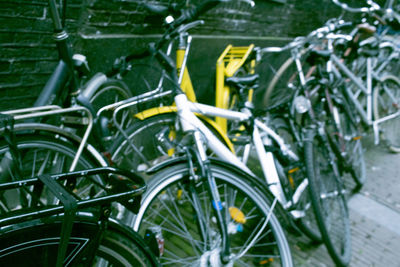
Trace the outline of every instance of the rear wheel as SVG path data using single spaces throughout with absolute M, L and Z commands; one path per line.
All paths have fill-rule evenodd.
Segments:
M 374 108 L 374 112 L 375 120 L 381 119 L 387 116 L 393 115 L 400 112 L 400 79 L 392 75 L 384 75 L 378 83 L 374 89 L 373 102 Z M 400 153 L 400 116 L 398 115 L 393 118 L 378 124 L 382 137 L 386 143 L 390 151 L 397 153 Z
M 305 145 L 305 158 L 309 183 L 309 191 L 315 214 L 324 242 L 334 262 L 339 266 L 347 266 L 351 258 L 351 239 L 349 217 L 345 193 L 342 181 L 337 172 L 332 152 L 323 138 L 313 130 L 307 130 Z
M 341 129 L 343 133 L 342 132 L 342 137 L 344 141 L 345 147 L 345 155 L 344 160 L 350 169 L 350 173 L 352 176 L 359 190 L 366 182 L 366 168 L 364 156 L 364 152 L 361 139 L 362 135 L 355 122 L 348 114 L 351 110 L 342 110 L 339 115 Z
M 0 177 L 0 182 L 7 182 L 19 179 L 25 179 L 44 174 L 52 174 L 68 172 L 70 168 L 77 150 L 72 144 L 58 139 L 39 135 L 25 135 L 16 137 L 15 144 L 19 152 L 21 159 L 21 163 L 18 168 L 17 163 L 11 156 L 9 145 L 4 140 L 0 140 L 0 164 L 1 168 Z M 94 189 L 95 185 L 84 179 L 78 179 L 75 184 L 75 193 L 82 198 L 94 193 Z M 16 192 L 3 197 L 1 201 L 5 209 L 11 210 L 18 207 L 24 201 L 20 193 Z M 79 159 L 75 170 L 82 170 L 99 166 L 84 152 Z M 53 196 L 48 201 L 55 200 Z M 100 176 L 96 178 L 101 182 Z M 19 167 L 20 172 L 16 171 Z
M 356 184 L 356 189 L 360 189 L 364 184 L 366 180 L 366 169 L 364 157 L 364 153 L 361 140 L 361 134 L 357 126 L 352 112 L 343 98 L 343 104 L 338 105 L 332 104 L 332 111 L 328 119 L 325 121 L 326 125 L 325 129 L 330 138 L 330 140 L 333 144 L 333 148 L 340 163 L 340 168 L 350 174 Z
M 75 221 L 73 227 L 65 259 L 63 265 L 84 266 L 130 266 L 134 267 L 139 266 L 144 267 L 157 266 L 154 257 L 145 246 L 142 238 L 128 229 L 121 231 L 117 231 L 121 226 L 117 227 L 112 223 L 105 229 L 101 240 L 92 262 L 88 262 L 87 257 L 93 248 L 91 246 L 95 244 L 100 225 L 93 221 Z M 17 224 L 7 231 L 2 231 L 0 239 L 1 241 L 0 262 L 1 266 L 26 266 L 29 262 L 36 266 L 55 266 L 58 253 L 58 245 L 60 241 L 60 230 L 62 225 L 61 221 L 49 222 L 53 219 L 48 218 L 45 224 L 39 220 L 30 222 L 26 222 L 20 226 Z
M 315 242 L 322 242 L 322 238 L 317 223 L 314 212 L 312 208 L 309 192 L 306 186 L 299 199 L 296 209 L 302 213 L 301 218 L 297 220 L 298 225 L 305 235 Z M 291 194 L 293 195 L 295 190 L 303 183 L 305 183 L 307 178 L 304 162 L 300 158 L 300 161 L 295 163 L 292 162 L 291 166 L 283 166 L 286 171 L 285 176 L 288 181 L 283 183 L 288 187 L 290 187 Z M 301 154 L 302 148 L 299 148 L 295 138 L 285 120 L 280 118 L 272 120 L 272 124 L 277 134 L 284 139 L 286 145 L 297 155 L 302 158 Z
M 97 252 L 92 266 L 133 266 L 131 267 L 141 266 L 145 267 L 152 266 L 157 266 L 154 259 L 149 255 L 149 249 L 146 250 L 142 247 L 145 246 L 144 241 L 137 239 L 141 239 L 139 235 L 132 235 L 135 233 L 128 235 L 126 230 L 123 232 L 119 232 L 112 229 L 109 229 L 104 232 L 103 238 Z
M 201 265 L 207 266 L 220 261 L 221 241 L 221 234 L 217 226 L 216 219 L 213 211 L 215 207 L 212 202 L 204 180 L 200 179 L 194 183 L 190 182 L 190 170 L 187 163 L 181 163 L 162 170 L 156 174 L 148 184 L 148 189 L 143 197 L 141 208 L 132 226 L 143 235 L 148 228 L 159 226 L 165 241 L 165 249 L 160 261 L 164 264 L 184 266 Z M 290 251 L 283 231 L 277 219 L 271 210 L 271 206 L 262 193 L 248 182 L 245 177 L 227 169 L 211 164 L 211 172 L 216 181 L 216 186 L 221 198 L 220 203 L 223 216 L 227 226 L 230 244 L 231 262 L 234 266 L 258 266 L 262 265 L 275 266 L 292 266 Z

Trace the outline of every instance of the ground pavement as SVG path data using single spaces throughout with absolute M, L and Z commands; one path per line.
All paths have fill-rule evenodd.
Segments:
M 365 156 L 367 171 L 367 182 L 360 192 L 350 197 L 349 202 L 352 236 L 352 258 L 350 267 L 365 267 L 369 266 L 384 267 L 400 267 L 400 154 L 388 153 L 386 149 L 382 146 L 374 146 L 369 138 L 365 138 L 364 145 L 366 151 Z M 317 246 L 310 244 L 307 238 L 289 237 L 295 266 L 305 267 L 312 266 L 325 267 L 334 265 L 328 254 L 326 249 L 323 245 Z

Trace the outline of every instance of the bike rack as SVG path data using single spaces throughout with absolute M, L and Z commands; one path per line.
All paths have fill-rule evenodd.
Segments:
M 143 178 L 131 172 L 108 167 L 98 168 L 66 173 L 50 175 L 46 174 L 37 177 L 15 181 L 0 184 L 0 192 L 2 193 L 7 190 L 27 188 L 29 186 L 34 186 L 33 192 L 31 192 L 32 200 L 36 204 L 41 190 L 45 185 L 62 204 L 44 206 L 36 205 L 37 209 L 30 208 L 24 213 L 18 213 L 6 214 L 0 218 L 0 227 L 28 221 L 54 215 L 64 214 L 64 218 L 62 222 L 59 247 L 58 246 L 57 262 L 56 266 L 63 266 L 63 264 L 71 235 L 75 217 L 78 209 L 104 205 L 116 201 L 120 202 L 130 210 L 136 213 L 140 206 L 141 195 L 147 189 Z M 61 182 L 79 177 L 83 177 L 91 180 L 102 188 L 106 194 L 104 195 L 82 200 L 70 193 Z M 88 176 L 93 175 L 108 175 L 107 184 L 101 185 Z M 103 215 L 107 218 L 107 214 Z
M 82 153 L 84 148 L 87 144 L 88 139 L 90 134 L 93 127 L 93 118 L 91 112 L 86 108 L 81 106 L 77 106 L 68 108 L 62 108 L 53 104 L 48 106 L 44 106 L 14 110 L 1 112 L 2 114 L 11 115 L 15 121 L 21 121 L 36 118 L 55 115 L 72 113 L 76 112 L 80 112 L 84 113 L 82 123 L 87 126 L 76 154 L 70 167 L 69 171 L 73 171 L 76 167 L 79 159 Z
M 216 65 L 216 107 L 220 108 L 229 109 L 230 92 L 230 88 L 224 84 L 227 77 L 232 77 L 248 60 L 250 55 L 254 48 L 254 44 L 249 45 L 251 46 L 235 47 L 229 44 L 218 59 Z M 227 120 L 224 118 L 216 117 L 215 120 L 225 133 L 227 132 Z M 250 73 L 254 74 L 255 60 L 250 60 Z M 252 95 L 252 89 L 249 93 L 249 101 L 251 101 Z

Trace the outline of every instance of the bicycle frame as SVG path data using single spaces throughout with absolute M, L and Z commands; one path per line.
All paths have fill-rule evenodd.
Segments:
M 184 94 L 180 94 L 175 97 L 175 102 L 178 109 L 179 119 L 181 123 L 183 131 L 187 132 L 195 130 L 199 131 L 205 139 L 208 147 L 220 158 L 254 175 L 242 161 L 238 158 L 219 140 L 213 134 L 197 117 L 194 113 L 209 116 L 216 116 L 236 121 L 248 121 L 253 119 L 250 113 L 227 110 L 203 104 L 190 102 Z M 278 143 L 282 151 L 295 160 L 299 158 L 286 145 L 281 137 L 270 128 L 258 119 L 254 119 L 254 127 L 252 135 L 253 141 L 260 164 L 262 167 L 266 182 L 273 195 L 275 196 L 284 208 L 287 208 L 296 202 L 307 185 L 306 183 L 298 187 L 293 203 L 287 200 L 284 194 L 273 157 L 273 153 L 265 150 L 264 145 L 270 144 L 272 139 Z
M 367 101 L 366 111 L 358 101 L 356 96 L 347 85 L 345 91 L 350 101 L 354 104 L 356 109 L 362 120 L 366 125 L 373 127 L 375 144 L 379 144 L 379 124 L 386 121 L 394 118 L 400 115 L 400 110 L 396 113 L 386 116 L 377 120 L 373 119 L 373 106 L 372 99 L 374 87 L 373 86 L 373 80 L 380 81 L 380 75 L 391 59 L 395 57 L 399 53 L 392 53 L 390 57 L 382 64 L 381 64 L 377 70 L 374 70 L 372 64 L 372 57 L 367 57 L 366 83 L 364 82 L 353 73 L 336 55 L 332 53 L 328 62 L 328 72 L 333 72 L 336 77 L 341 78 L 341 72 L 354 83 L 360 91 L 366 95 Z M 380 46 L 392 45 L 388 43 L 382 43 Z
M 59 16 L 55 0 L 48 0 L 50 14 L 53 22 L 54 32 L 53 39 L 56 43 L 58 50 L 59 57 L 60 59 L 56 68 L 47 82 L 34 104 L 35 107 L 53 104 L 56 99 L 63 93 L 62 90 L 71 79 L 74 89 L 78 90 L 78 83 L 77 78 L 74 72 L 74 60 L 69 40 L 69 34 L 63 29 L 63 25 Z M 83 66 L 87 67 L 86 57 L 85 59 L 82 55 L 78 60 Z M 66 99 L 62 99 L 63 102 Z
M 239 68 L 243 66 L 248 59 L 254 47 L 254 44 L 247 47 L 234 47 L 230 44 L 220 56 L 217 62 L 216 106 L 220 108 L 229 108 L 229 96 L 230 92 L 228 87 L 224 83 L 225 78 L 233 76 Z M 182 32 L 179 37 L 179 43 L 176 52 L 176 65 L 179 76 L 178 81 L 182 90 L 191 102 L 197 102 L 187 65 L 187 59 L 191 44 L 192 37 L 185 32 Z M 131 98 L 135 101 L 126 100 L 115 104 L 116 108 L 113 117 L 113 121 L 116 126 L 128 141 L 128 138 L 124 132 L 122 125 L 117 120 L 117 114 L 122 110 L 140 103 L 169 95 L 171 91 L 159 93 L 154 91 L 154 93 L 143 95 L 138 98 Z M 234 147 L 227 135 L 227 126 L 226 119 L 219 117 L 214 120 L 204 116 L 200 117 L 217 131 L 231 151 L 234 152 Z M 163 106 L 148 109 L 139 113 L 135 114 L 135 117 L 141 120 L 157 115 L 166 113 L 177 112 L 176 106 Z M 169 56 L 172 43 L 171 41 L 167 53 Z M 202 23 L 194 21 L 192 25 L 196 25 Z M 159 81 L 159 87 L 162 86 L 163 79 Z M 254 67 L 255 61 L 253 60 L 250 65 Z M 97 114 L 104 111 L 103 109 Z M 119 103 L 125 103 L 122 105 Z

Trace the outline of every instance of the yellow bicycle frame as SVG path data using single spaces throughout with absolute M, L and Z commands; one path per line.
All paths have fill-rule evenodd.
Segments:
M 230 105 L 230 88 L 224 85 L 225 77 L 232 77 L 245 63 L 254 47 L 254 44 L 247 47 L 234 47 L 229 44 L 220 57 L 217 62 L 217 73 L 216 96 L 216 106 L 218 107 L 227 109 Z M 197 114 L 200 118 L 210 126 L 215 129 L 223 139 L 228 148 L 234 153 L 234 147 L 227 135 L 227 124 L 226 119 L 220 118 L 217 117 L 215 121 L 207 117 Z M 135 117 L 141 120 L 157 115 L 169 113 L 176 113 L 178 109 L 174 106 L 165 106 L 161 107 L 156 107 L 145 110 L 142 112 L 135 114 Z M 197 102 L 194 90 L 187 67 L 185 67 L 181 84 L 181 88 L 191 102 Z M 178 73 L 180 73 L 185 54 L 185 48 L 179 47 L 176 51 L 176 64 Z M 255 64 L 252 61 L 250 64 L 252 73 Z M 172 139 L 175 133 L 170 133 Z M 252 92 L 249 97 L 251 101 Z
M 227 109 L 230 108 L 234 100 L 231 96 L 230 88 L 224 84 L 227 77 L 232 77 L 240 68 L 244 66 L 246 62 L 254 47 L 252 43 L 250 46 L 240 47 L 233 47 L 232 45 L 228 45 L 217 61 L 216 68 L 216 107 Z M 215 118 L 217 123 L 226 134 L 227 132 L 227 119 L 219 117 Z M 251 60 L 249 70 L 248 68 L 247 73 L 254 74 L 255 60 Z M 252 102 L 253 90 L 250 90 L 249 95 L 249 101 Z

